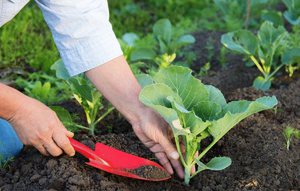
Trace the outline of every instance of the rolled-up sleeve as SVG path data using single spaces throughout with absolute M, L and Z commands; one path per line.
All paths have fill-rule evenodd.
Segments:
M 54 40 L 66 67 L 70 75 L 73 76 L 82 73 L 107 62 L 123 54 L 119 44 L 119 43 L 112 29 L 111 23 L 109 21 L 109 13 L 107 0 L 35 0 L 43 13 L 45 19 L 53 34 Z

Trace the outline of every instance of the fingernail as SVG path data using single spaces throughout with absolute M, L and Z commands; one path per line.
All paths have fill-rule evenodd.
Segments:
M 170 153 L 170 155 L 169 155 L 172 159 L 176 160 L 180 157 L 179 156 L 178 152 L 174 151 L 175 152 Z

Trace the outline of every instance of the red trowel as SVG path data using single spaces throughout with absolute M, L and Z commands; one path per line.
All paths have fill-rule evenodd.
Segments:
M 130 154 L 123 152 L 111 147 L 105 145 L 101 143 L 95 143 L 95 151 L 91 149 L 85 145 L 71 138 L 69 138 L 70 141 L 75 150 L 76 151 L 84 156 L 90 160 L 86 164 L 113 174 L 132 178 L 136 179 L 152 181 L 161 181 L 169 179 L 171 177 L 168 173 L 163 167 L 156 163 L 152 161 Z M 148 171 L 144 173 L 143 171 Z

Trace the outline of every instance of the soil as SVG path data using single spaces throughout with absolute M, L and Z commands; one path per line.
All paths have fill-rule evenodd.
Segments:
M 0 191 L 21 190 L 92 190 L 115 191 L 143 190 L 156 191 L 179 191 L 202 190 L 206 191 L 231 190 L 285 190 L 300 190 L 300 141 L 293 140 L 289 150 L 286 149 L 285 140 L 282 133 L 284 128 L 289 125 L 300 130 L 300 84 L 299 71 L 292 80 L 282 76 L 275 81 L 272 89 L 266 92 L 257 91 L 251 87 L 252 81 L 256 75 L 256 70 L 245 68 L 241 62 L 235 62 L 221 69 L 216 66 L 217 62 L 212 62 L 213 67 L 208 76 L 202 77 L 203 81 L 216 86 L 225 92 L 225 96 L 229 101 L 240 99 L 252 100 L 265 95 L 275 95 L 279 101 L 277 109 L 262 112 L 251 116 L 241 122 L 216 144 L 203 160 L 205 162 L 215 156 L 229 156 L 233 162 L 231 166 L 222 171 L 204 171 L 191 180 L 190 186 L 185 186 L 180 179 L 175 176 L 170 180 L 161 182 L 154 182 L 142 181 L 113 175 L 85 165 L 86 159 L 78 154 L 72 158 L 65 156 L 55 158 L 42 156 L 34 148 L 27 148 L 6 167 L 0 170 Z M 82 132 L 76 133 L 76 138 L 93 149 L 95 142 L 100 142 L 116 148 L 157 162 L 153 154 L 143 145 L 139 141 L 132 131 L 129 124 L 114 112 L 98 127 L 97 136 L 89 136 Z M 63 106 L 69 107 L 67 103 Z M 78 107 L 71 104 L 71 107 Z
M 152 179 L 161 179 L 168 178 L 169 176 L 169 175 L 166 171 L 159 168 L 155 166 L 141 166 L 141 167 L 134 169 L 126 170 L 129 172 L 139 176 L 143 178 Z

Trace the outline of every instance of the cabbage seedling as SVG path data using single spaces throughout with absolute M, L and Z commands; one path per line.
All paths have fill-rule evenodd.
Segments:
M 291 61 L 281 60 L 284 54 L 289 54 L 289 49 L 288 45 L 289 39 L 289 33 L 285 30 L 283 26 L 276 27 L 275 28 L 271 22 L 265 21 L 261 26 L 256 36 L 251 32 L 247 30 L 240 30 L 222 35 L 221 40 L 222 44 L 229 49 L 245 55 L 253 62 L 262 75 L 257 77 L 253 83 L 253 86 L 256 88 L 264 91 L 270 88 L 275 75 L 283 66 L 288 65 Z
M 191 70 L 187 68 L 178 66 L 172 66 L 165 69 L 162 69 L 154 75 L 152 79 L 147 75 L 143 80 L 141 76 L 139 78 L 144 86 L 139 96 L 140 101 L 160 114 L 168 123 L 172 129 L 180 159 L 185 169 L 184 183 L 189 184 L 190 179 L 203 170 L 223 170 L 231 164 L 231 159 L 227 157 L 214 157 L 208 163 L 204 164 L 201 160 L 204 156 L 226 133 L 243 119 L 255 113 L 272 108 L 278 103 L 276 97 L 262 97 L 252 101 L 240 100 L 242 101 L 234 101 L 227 103 L 221 91 L 210 85 L 205 85 L 199 80 L 191 75 Z M 203 139 L 212 138 L 208 146 L 203 146 Z M 180 141 L 185 145 L 185 155 L 182 151 L 180 147 Z M 198 166 L 196 172 L 191 174 L 191 169 L 194 165 Z M 199 156 L 195 158 L 195 153 L 199 150 L 200 152 Z
M 56 75 L 58 78 L 65 79 L 68 84 L 71 88 L 73 95 L 77 102 L 81 105 L 84 110 L 86 118 L 88 124 L 88 128 L 84 128 L 83 126 L 77 125 L 77 127 L 85 129 L 88 129 L 90 134 L 94 136 L 95 129 L 97 124 L 105 117 L 115 108 L 113 107 L 109 107 L 104 114 L 100 115 L 99 114 L 99 110 L 103 110 L 104 106 L 102 102 L 102 96 L 97 90 L 84 76 L 70 77 L 61 60 L 60 60 L 55 63 L 54 64 L 54 65 L 50 68 L 56 71 Z M 62 112 L 62 110 L 59 111 Z
M 285 128 L 283 132 L 283 134 L 286 140 L 286 146 L 287 150 L 289 150 L 291 141 L 294 136 L 296 139 L 300 139 L 300 130 L 296 129 L 292 127 L 289 126 Z

